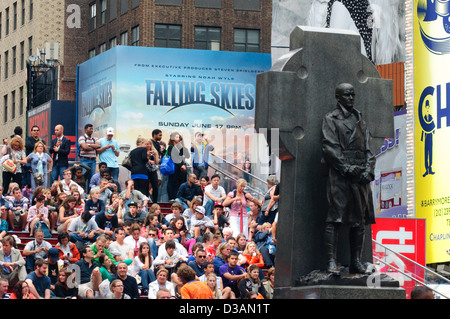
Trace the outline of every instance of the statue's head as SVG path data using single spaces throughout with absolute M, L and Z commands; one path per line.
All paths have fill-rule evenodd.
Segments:
M 336 98 L 338 101 L 345 109 L 350 110 L 352 109 L 354 104 L 355 94 L 354 88 L 351 84 L 347 83 L 341 83 L 336 87 L 335 94 Z

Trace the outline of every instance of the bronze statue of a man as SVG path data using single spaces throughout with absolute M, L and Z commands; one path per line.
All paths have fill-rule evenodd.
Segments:
M 351 257 L 349 269 L 350 273 L 365 273 L 366 269 L 361 261 L 361 254 L 364 241 L 365 225 L 375 223 L 372 194 L 370 184 L 374 177 L 375 158 L 369 147 L 369 133 L 361 113 L 354 108 L 355 91 L 353 85 L 346 83 L 341 83 L 336 87 L 335 94 L 337 105 L 335 109 L 325 115 L 322 125 L 322 144 L 323 158 L 329 169 L 327 188 L 327 196 L 329 207 L 325 230 L 325 249 L 327 256 L 327 270 L 332 273 L 340 273 L 336 260 L 337 245 L 341 226 L 346 225 L 350 227 L 350 245 Z

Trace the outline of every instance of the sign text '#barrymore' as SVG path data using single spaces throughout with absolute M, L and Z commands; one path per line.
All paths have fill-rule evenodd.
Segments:
M 147 105 L 160 106 L 168 106 L 174 108 L 194 104 L 205 104 L 221 108 L 225 110 L 250 110 L 254 109 L 255 103 L 255 86 L 251 84 L 229 83 L 221 83 L 215 82 L 209 83 L 209 91 L 205 82 L 197 81 L 180 81 L 158 80 L 146 80 Z

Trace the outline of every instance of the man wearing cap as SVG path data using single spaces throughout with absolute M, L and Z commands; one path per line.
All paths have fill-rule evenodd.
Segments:
M 58 248 L 54 247 L 53 247 L 48 250 L 48 259 L 47 257 L 48 265 L 47 276 L 50 278 L 51 282 L 51 290 L 53 291 L 55 287 L 53 286 L 56 284 L 60 270 L 62 269 L 64 265 L 64 261 L 60 259 L 59 250 Z
M 195 215 L 192 216 L 190 224 L 191 226 L 190 230 L 193 237 L 196 238 L 203 235 L 203 234 L 208 228 L 213 231 L 214 227 L 214 223 L 209 217 L 205 216 L 205 210 L 202 206 L 198 206 L 195 210 Z
M 225 227 L 229 226 L 229 221 L 228 217 L 224 213 L 224 207 L 222 203 L 217 201 L 214 205 L 213 216 L 212 220 L 214 224 L 215 228 L 215 230 L 218 230 L 222 232 Z
M 119 226 L 117 213 L 117 209 L 115 209 L 112 205 L 108 205 L 104 211 L 96 214 L 95 216 L 95 220 L 99 228 L 99 230 L 102 230 L 104 234 L 108 235 L 113 236 L 114 232 Z
M 118 183 L 119 171 L 119 166 L 117 160 L 117 156 L 118 158 L 120 152 L 119 150 L 119 146 L 117 142 L 113 137 L 115 133 L 113 128 L 109 127 L 106 132 L 106 137 L 104 137 L 99 140 L 100 148 L 97 149 L 97 153 L 99 156 L 99 161 L 106 163 L 109 170 L 114 181 Z
M 146 215 L 145 212 L 141 211 L 138 210 L 138 204 L 135 202 L 130 202 L 128 205 L 128 210 L 129 211 L 124 214 L 124 222 L 128 220 L 132 221 L 132 223 L 135 223 L 142 224 L 145 220 Z

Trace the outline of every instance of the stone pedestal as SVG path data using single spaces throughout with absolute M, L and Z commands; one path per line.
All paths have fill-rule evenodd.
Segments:
M 396 288 L 388 287 L 372 288 L 357 286 L 340 286 L 318 285 L 316 286 L 290 287 L 283 287 L 275 288 L 276 299 L 406 299 L 406 291 L 402 288 Z
M 297 278 L 293 287 L 275 287 L 274 295 L 276 299 L 406 299 L 406 293 L 404 289 L 399 286 L 399 282 L 384 274 L 377 273 L 369 274 L 349 274 L 347 267 L 342 267 L 340 276 L 323 271 L 316 270 L 304 276 Z

